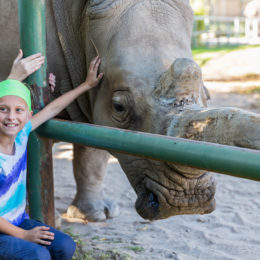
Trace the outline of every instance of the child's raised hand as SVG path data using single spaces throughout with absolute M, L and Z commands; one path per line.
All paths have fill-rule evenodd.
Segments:
M 51 242 L 47 240 L 54 240 L 54 233 L 48 231 L 50 228 L 46 226 L 39 226 L 29 230 L 24 230 L 24 239 L 28 241 L 43 245 L 51 245 Z
M 99 73 L 98 75 L 98 71 L 101 60 L 99 56 L 97 56 L 91 61 L 87 76 L 85 82 L 89 87 L 89 89 L 94 87 L 98 85 L 99 82 L 103 76 L 103 73 Z
M 88 74 L 85 81 L 76 88 L 71 90 L 64 94 L 60 96 L 51 102 L 39 112 L 37 113 L 31 118 L 32 130 L 36 129 L 39 126 L 43 123 L 57 115 L 72 102 L 85 92 L 98 84 L 101 79 L 103 75 L 103 73 L 98 74 L 98 69 L 101 61 L 99 57 L 96 57 L 91 61 L 89 69 Z
M 34 54 L 25 58 L 23 58 L 23 53 L 21 49 L 20 48 L 18 55 L 14 61 L 12 67 L 11 71 L 8 77 L 8 79 L 15 79 L 21 81 L 22 81 L 26 78 L 31 74 L 38 70 L 42 65 L 44 63 L 45 57 L 40 53 Z

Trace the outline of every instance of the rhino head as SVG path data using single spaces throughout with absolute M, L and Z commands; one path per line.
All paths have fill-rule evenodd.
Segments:
M 102 58 L 102 71 L 104 71 L 104 77 L 98 91 L 94 89 L 95 101 L 93 108 L 93 123 L 98 124 L 164 135 L 176 136 L 172 125 L 173 121 L 177 120 L 184 106 L 194 104 L 200 107 L 206 102 L 200 69 L 191 58 L 190 39 L 192 20 L 192 12 L 189 6 L 182 1 L 91 1 L 88 6 L 86 16 L 86 43 L 87 64 L 89 53 L 97 51 Z M 128 155 L 114 153 L 127 176 L 138 197 L 136 203 L 137 212 L 144 218 L 151 219 L 159 219 L 180 214 L 210 213 L 215 207 L 214 195 L 215 191 L 215 183 L 211 174 L 204 171 L 193 169 L 188 167 L 150 160 Z

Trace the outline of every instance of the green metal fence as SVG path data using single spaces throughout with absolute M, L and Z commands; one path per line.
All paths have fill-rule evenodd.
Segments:
M 166 161 L 202 169 L 255 180 L 260 180 L 260 151 L 239 148 L 230 146 L 211 143 L 194 141 L 185 139 L 140 132 L 136 132 L 108 127 L 58 120 L 51 120 L 37 129 L 37 133 L 42 136 L 53 139 L 90 146 L 103 149 L 140 156 L 162 161 Z
M 182 139 L 138 132 L 133 132 L 125 130 L 79 123 L 55 120 L 51 120 L 35 131 L 37 132 L 32 133 L 29 142 L 28 170 L 29 178 L 29 194 L 30 214 L 32 218 L 40 219 L 51 225 L 54 225 L 54 202 L 51 142 L 48 140 L 53 139 L 87 145 L 103 149 L 132 154 L 138 156 L 142 156 L 157 160 L 167 161 L 182 164 L 189 166 L 255 180 L 260 180 L 260 152 L 254 150 L 244 149 L 228 146 Z M 41 0 L 19 0 L 20 33 L 21 45 L 27 56 L 36 52 L 46 53 L 45 28 L 45 1 Z M 48 94 L 48 90 L 46 86 L 46 67 L 44 67 L 28 79 L 28 83 L 40 89 L 38 92 L 38 107 L 42 108 L 47 100 Z

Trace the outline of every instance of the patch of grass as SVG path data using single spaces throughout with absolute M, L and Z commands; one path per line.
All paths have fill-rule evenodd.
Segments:
M 73 257 L 73 259 L 71 260 L 131 260 L 132 258 L 128 255 L 123 253 L 123 254 L 115 250 L 104 251 L 100 250 L 91 250 L 87 252 L 86 251 L 84 255 L 79 258 L 78 257 L 78 256 Z
M 258 81 L 260 80 L 260 74 L 256 73 L 251 73 L 247 74 L 242 74 L 238 76 L 231 76 L 226 78 L 214 79 L 213 80 L 213 81 L 228 82 L 233 82 L 231 81 L 235 82 L 237 81 L 241 82 Z M 250 85 L 250 90 L 256 88 L 258 88 L 258 86 L 253 87 L 251 86 Z M 207 80 L 210 81 L 212 80 Z
M 79 234 L 75 234 L 71 228 L 69 228 L 63 231 L 71 237 L 76 243 L 76 250 L 72 259 L 73 260 L 131 260 L 131 257 L 127 254 L 118 252 L 118 251 L 114 249 L 106 251 L 107 250 L 100 250 L 94 249 L 88 250 L 84 250 L 85 243 L 84 242 L 81 238 Z M 103 241 L 102 237 L 97 236 L 90 238 L 93 240 L 98 240 Z M 115 240 L 110 240 L 110 242 L 115 243 L 120 243 L 123 241 Z
M 205 47 L 193 48 L 192 50 L 192 54 L 195 55 L 203 53 L 221 52 L 225 52 L 225 53 L 233 51 L 242 50 L 252 48 L 256 48 L 260 46 L 258 45 L 232 45 L 234 46 L 230 46 L 212 47 L 213 48 Z
M 95 236 L 90 239 L 92 240 L 100 240 L 100 237 L 99 236 Z
M 90 253 L 91 252 L 85 252 L 83 248 L 85 244 L 81 238 L 79 234 L 75 234 L 71 228 L 69 228 L 64 230 L 64 232 L 67 234 L 75 241 L 76 245 L 76 250 L 72 259 L 73 260 L 91 260 L 93 259 Z
M 208 62 L 215 57 L 219 57 L 224 55 L 230 52 L 247 49 L 259 47 L 259 45 L 255 45 L 251 46 L 252 45 L 237 45 L 233 46 L 226 46 L 209 48 L 205 47 L 194 48 L 192 51 L 192 54 L 194 59 L 201 67 L 206 65 L 207 63 Z
M 205 64 L 213 58 L 209 57 L 206 57 L 208 58 L 201 59 L 197 58 L 197 62 L 199 65 L 201 67 L 205 65 L 207 65 Z
M 247 81 L 254 80 L 259 80 L 260 76 L 260 74 L 252 73 L 247 73 L 249 74 L 244 74 L 242 77 L 242 79 Z
M 243 89 L 235 91 L 235 93 L 242 94 L 256 94 L 260 93 L 260 86 L 254 86 L 256 87 L 252 87 L 245 89 Z
M 101 241 L 109 243 L 121 243 L 123 242 L 121 238 L 117 239 L 112 238 L 112 239 L 110 238 L 95 236 L 90 239 L 92 240 Z
M 126 249 L 134 251 L 135 253 L 139 253 L 144 251 L 144 248 L 141 246 L 128 246 L 124 248 L 126 248 Z

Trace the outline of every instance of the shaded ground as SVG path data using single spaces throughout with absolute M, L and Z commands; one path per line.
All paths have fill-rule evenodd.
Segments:
M 235 260 L 239 259 L 258 260 L 260 253 L 260 222 L 259 218 L 260 208 L 260 184 L 253 181 L 216 174 L 218 185 L 216 194 L 217 208 L 211 215 L 193 215 L 177 216 L 164 220 L 152 222 L 144 220 L 138 216 L 134 208 L 136 196 L 117 162 L 112 156 L 108 166 L 108 172 L 105 184 L 105 192 L 119 204 L 121 211 L 120 216 L 102 223 L 71 223 L 63 218 L 62 229 L 72 234 L 78 242 L 78 254 L 74 259 L 153 259 L 157 260 L 170 259 L 191 260 L 195 259 L 216 260 Z M 249 82 L 242 81 L 251 71 L 246 70 L 250 65 L 253 74 L 259 73 L 258 54 L 260 59 L 260 48 L 254 48 L 254 52 L 247 50 L 239 53 L 239 57 L 230 53 L 217 57 L 207 63 L 203 69 L 208 81 L 204 84 L 209 88 L 212 98 L 208 106 L 235 106 L 254 111 L 260 113 L 260 99 L 259 92 L 256 87 L 260 84 L 256 78 Z M 55 202 L 59 213 L 64 213 L 75 195 L 75 183 L 73 179 L 71 161 L 72 156 L 71 145 L 64 143 L 60 143 L 55 146 L 54 164 L 55 170 Z M 232 83 L 227 82 L 228 77 L 234 78 L 230 72 L 226 78 L 222 75 L 235 65 L 240 71 L 238 75 L 240 80 Z M 219 73 L 219 65 L 223 70 Z M 209 74 L 213 75 L 211 80 Z M 220 81 L 225 78 L 225 82 Z

